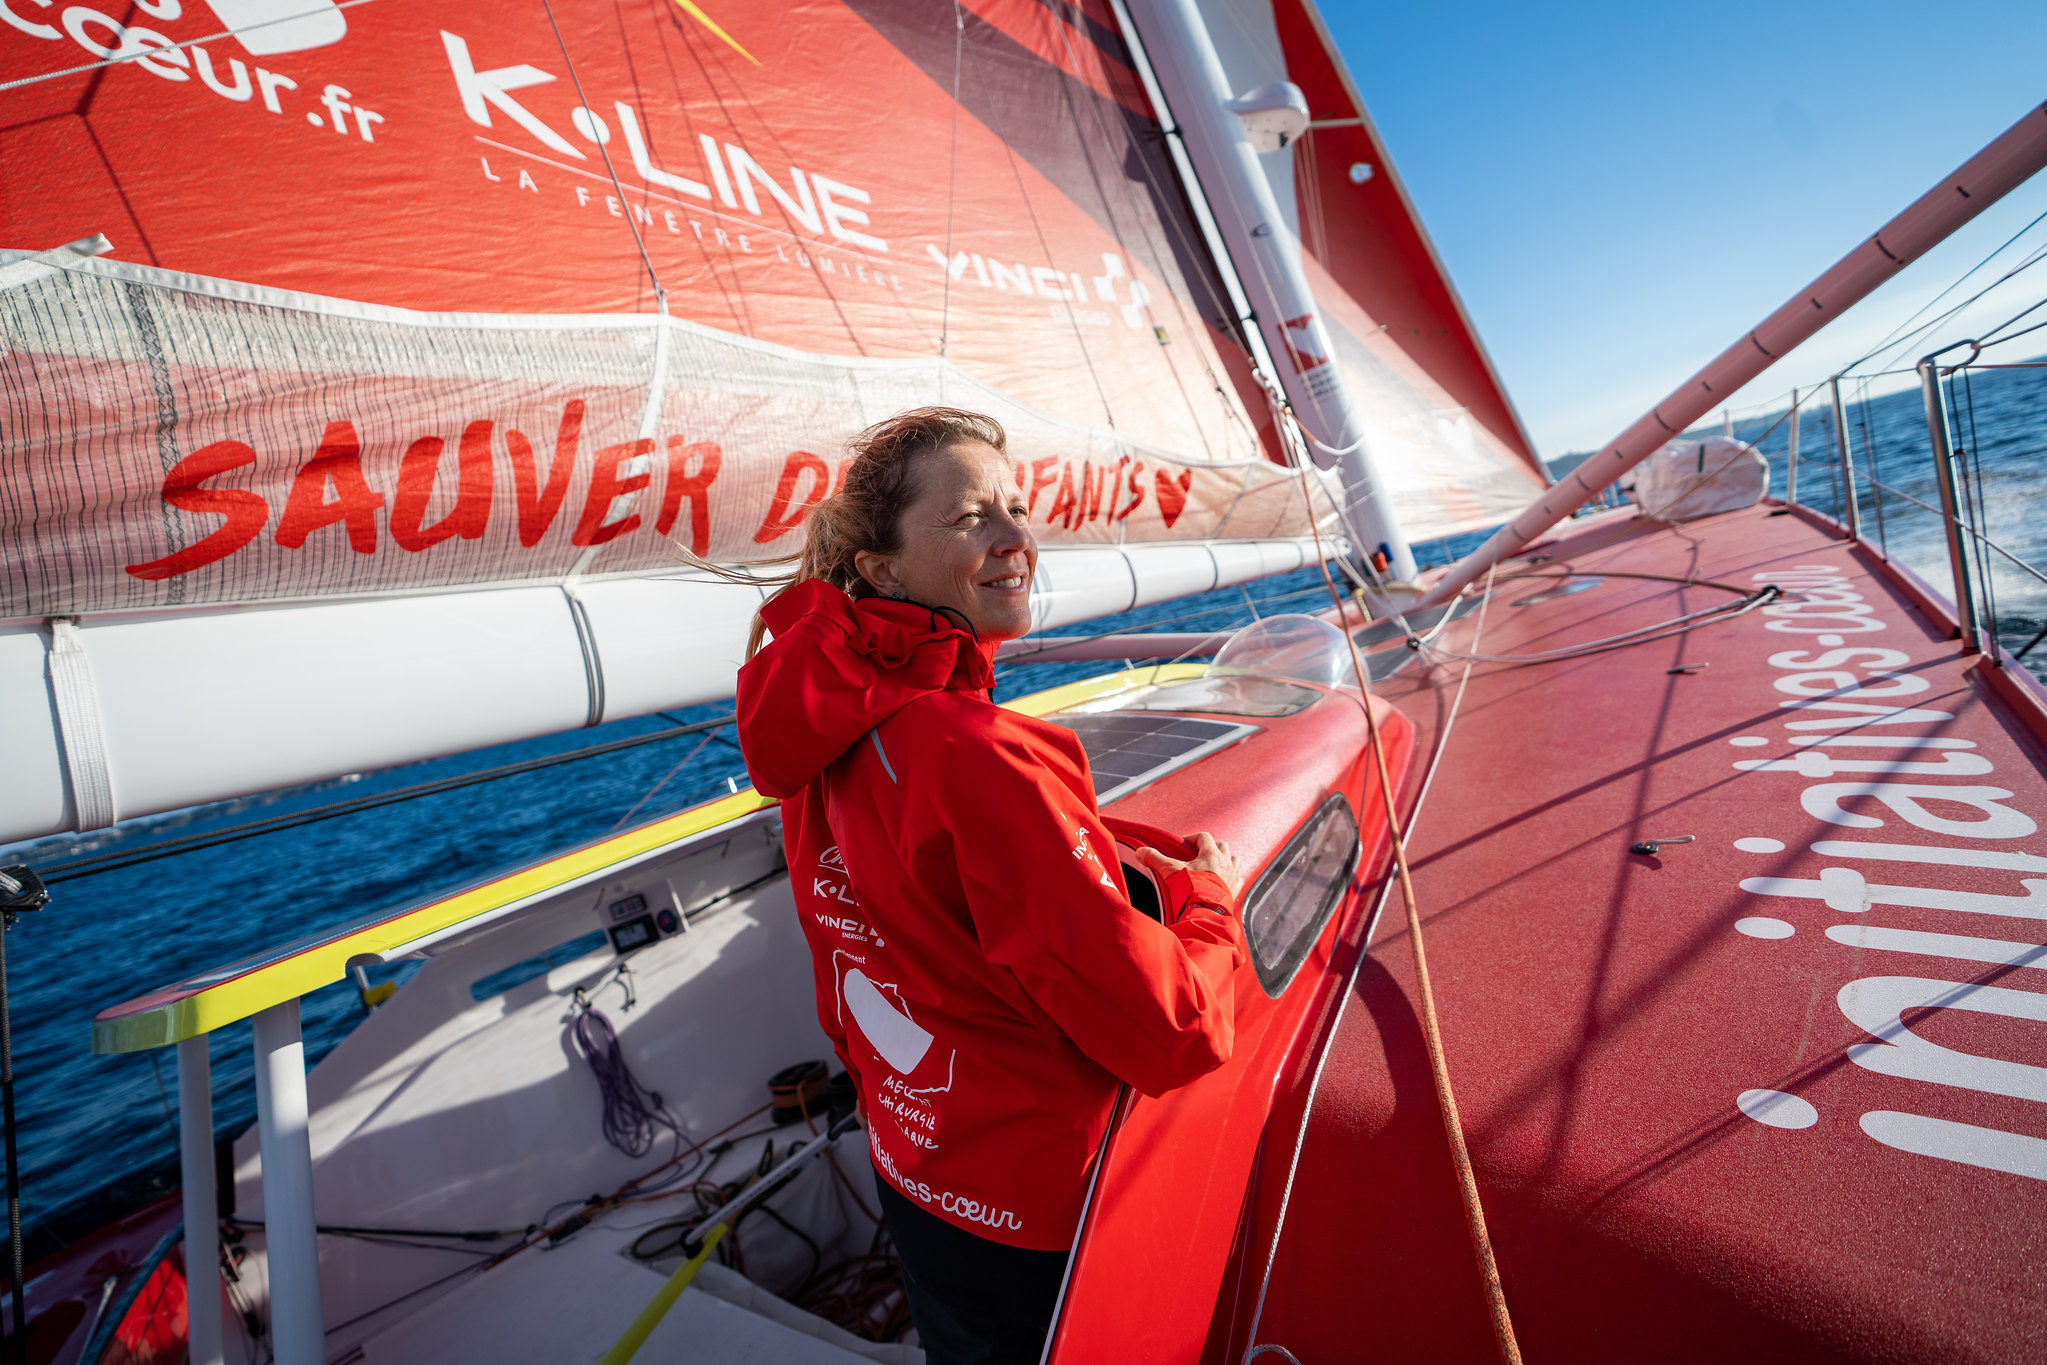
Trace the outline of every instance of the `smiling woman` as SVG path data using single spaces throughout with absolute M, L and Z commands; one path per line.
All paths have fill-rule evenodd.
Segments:
M 917 495 L 900 517 L 894 552 L 856 551 L 853 562 L 862 579 L 889 598 L 925 603 L 969 625 L 978 639 L 1005 640 L 1025 635 L 1031 623 L 1029 592 L 1037 561 L 1037 545 L 1027 525 L 1028 511 L 1000 448 L 968 439 L 932 452 L 922 460 Z
M 955 618 L 978 639 L 1000 640 L 1019 637 L 1030 628 L 1029 591 L 1037 560 L 1037 546 L 1006 455 L 1007 437 L 1000 423 L 988 416 L 952 408 L 929 407 L 910 410 L 865 429 L 849 443 L 850 462 L 841 491 L 816 506 L 807 516 L 805 545 L 796 572 L 777 597 L 809 579 L 824 579 L 857 600 L 878 596 L 917 603 Z M 760 649 L 768 607 L 754 621 L 748 656 Z
M 998 422 L 976 413 L 925 407 L 874 425 L 855 439 L 844 489 L 811 511 L 797 574 L 763 605 L 738 690 L 739 737 L 756 789 L 780 800 L 792 891 L 811 952 L 819 1019 L 860 1096 L 882 1204 L 921 1339 L 930 1362 L 1038 1359 L 1078 1224 L 1089 1173 L 1123 1085 L 1154 1095 L 1185 1085 L 1229 1060 L 1235 1030 L 1234 974 L 1245 952 L 1233 905 L 1242 880 L 1230 850 L 1203 832 L 1190 840 L 1102 819 L 1087 755 L 1073 730 L 992 705 L 994 646 L 1027 632 L 1037 551 Z M 1158 881 L 1159 905 L 1149 912 L 1132 907 L 1118 844 Z

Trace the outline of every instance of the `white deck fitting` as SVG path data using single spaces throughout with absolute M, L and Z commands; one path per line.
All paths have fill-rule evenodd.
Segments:
M 259 1143 L 263 1160 L 266 1201 L 266 1248 L 270 1278 L 271 1338 L 278 1365 L 321 1365 L 324 1360 L 320 1278 L 316 1240 L 313 1183 L 308 1133 L 309 1115 L 299 1001 L 291 1000 L 258 1013 L 253 1019 Z

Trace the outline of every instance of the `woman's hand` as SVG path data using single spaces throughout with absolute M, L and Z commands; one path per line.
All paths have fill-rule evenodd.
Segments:
M 1234 900 L 1242 890 L 1242 873 L 1236 858 L 1226 843 L 1203 831 L 1190 836 L 1196 848 L 1196 855 L 1192 860 L 1182 861 L 1171 858 L 1148 846 L 1141 846 L 1136 851 L 1144 865 L 1162 878 L 1183 869 L 1205 871 L 1222 880 Z

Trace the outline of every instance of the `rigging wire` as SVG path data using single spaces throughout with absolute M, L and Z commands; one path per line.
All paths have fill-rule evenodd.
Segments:
M 1976 340 L 1977 353 L 1995 344 L 2002 344 L 2047 327 L 2047 322 L 2039 323 L 2007 336 L 1999 337 L 1998 333 L 2017 321 L 2047 304 L 2047 299 L 2042 299 L 2015 315 Z M 1971 362 L 1965 362 L 1962 368 L 1967 368 Z
M 1873 356 L 1890 348 L 1893 340 L 1900 332 L 1962 284 L 1966 280 L 2015 243 L 2035 226 L 2047 218 L 2046 211 L 2028 223 L 1985 256 L 1902 322 L 1859 359 L 1853 362 L 1840 373 L 1845 375 Z
M 1973 396 L 1973 376 L 1965 367 L 1962 372 L 1962 394 L 1959 401 L 1952 380 L 1948 386 L 1947 398 L 1954 431 L 1960 432 L 1963 428 L 1961 408 L 1966 407 L 1966 448 L 1960 453 L 1966 462 L 1967 478 L 1963 506 L 1969 536 L 1979 542 L 1987 540 L 1988 520 L 1983 501 L 1983 482 Z M 1995 584 L 1988 559 L 1979 552 L 1969 556 L 1978 582 L 1978 594 L 1985 610 L 1985 619 L 1992 642 L 1991 657 L 1995 658 L 1998 638 Z
M 986 105 L 992 130 L 1000 141 L 1047 267 L 1056 270 L 1049 243 L 1024 180 L 1015 149 L 1002 123 L 977 51 L 975 55 L 976 78 Z M 1077 347 L 1102 407 L 1105 419 L 1112 432 L 1116 426 L 1115 414 L 1089 351 L 1076 312 L 1068 308 L 1067 317 Z
M 1135 288 L 1138 257 L 1130 249 L 1120 217 L 1106 187 L 1094 153 L 1085 136 L 1080 111 L 1081 102 L 1092 110 L 1101 141 L 1113 148 L 1120 140 L 1108 121 L 1104 98 L 1095 91 L 1095 99 L 1078 100 L 1073 87 L 1084 82 L 1075 74 L 1085 69 L 1074 43 L 1074 26 L 1069 17 L 1060 15 L 1047 6 L 1039 18 L 1062 46 L 1068 65 L 1061 88 L 1077 137 L 1081 158 L 1106 219 L 1108 231 L 1132 266 L 1129 278 Z M 1215 458 L 1206 427 L 1172 350 L 1165 350 L 1165 364 L 1195 432 L 1209 458 Z M 1156 335 L 1162 332 L 1147 289 L 1142 308 Z M 1194 348 L 1213 386 L 1215 378 L 1201 347 Z M 1166 292 L 1171 296 L 1180 321 L 1185 322 L 1185 311 L 1179 308 L 1179 298 L 1168 285 Z M 1125 132 L 1126 144 L 1141 164 L 1145 159 Z M 1142 224 L 1142 213 L 1132 215 Z M 1125 176 L 1125 186 L 1133 183 Z
M 731 715 L 634 736 L 553 755 L 503 765 L 208 832 L 189 835 L 133 848 L 121 848 L 57 864 L 40 873 L 45 882 L 52 883 L 143 864 L 163 858 L 444 792 L 728 725 L 737 718 Z
M 705 748 L 715 736 L 713 732 L 707 734 L 657 781 L 649 789 L 634 805 L 611 826 L 609 832 L 615 832 L 621 828 L 679 772 Z
M 1956 525 L 1965 534 L 1978 541 L 1986 548 L 1994 551 L 2018 568 L 2043 584 L 2047 584 L 2047 573 L 2014 554 L 1972 527 L 1957 521 Z M 1946 521 L 1948 517 L 1942 509 L 1904 490 L 1864 474 L 1865 481 L 1883 491 L 1904 499 Z
M 1242 347 L 1242 359 L 1256 372 L 1255 316 L 1246 300 L 1240 314 L 1237 294 L 1224 270 L 1227 257 L 1199 189 L 1198 179 L 1187 156 L 1184 136 L 1157 88 L 1151 65 L 1122 0 L 1113 0 L 1121 45 L 1116 57 L 1137 74 L 1151 108 L 1167 168 L 1162 168 L 1140 150 L 1134 161 L 1156 213 L 1151 220 L 1159 232 L 1146 231 L 1147 243 L 1157 261 L 1207 262 L 1211 269 L 1182 272 L 1189 300 L 1199 312 L 1203 304 L 1192 295 L 1198 281 L 1209 307 L 1201 322 Z M 1200 362 L 1233 427 L 1242 427 L 1241 435 L 1254 455 L 1264 443 L 1233 384 L 1227 389 L 1205 353 Z M 1186 313 L 1177 294 L 1173 297 L 1178 316 L 1184 321 Z M 1170 204 L 1179 212 L 1163 211 Z
M 953 86 L 948 158 L 945 261 L 942 273 L 942 302 L 939 344 L 939 400 L 943 403 L 946 366 L 949 356 L 949 325 L 957 184 L 957 151 L 961 79 L 963 64 L 964 20 L 958 0 L 953 0 L 953 15 L 955 22 L 955 68 Z
M 549 0 L 540 0 L 575 90 L 578 101 L 593 130 L 591 140 L 595 142 L 609 178 L 621 202 L 629 202 L 618 178 L 608 151 L 609 135 L 604 132 L 595 110 L 590 107 L 575 66 L 568 52 Z M 666 314 L 666 291 L 661 282 L 637 223 L 629 212 L 625 217 L 637 250 L 653 286 L 662 314 Z
M 2016 266 L 1968 298 L 1893 341 L 1887 341 L 1839 372 L 1844 377 L 1868 360 L 1880 354 L 1904 350 L 1916 340 L 1957 315 L 2003 284 L 2047 258 L 2047 245 L 2042 245 Z M 1963 276 L 1971 275 L 1991 258 L 1987 256 L 1984 261 Z
M 1154 260 L 1198 262 L 1210 259 L 1206 245 L 1195 241 L 1201 234 L 1197 223 L 1191 232 L 1179 213 L 1165 212 L 1167 204 L 1183 210 L 1190 219 L 1194 212 L 1186 189 L 1176 179 L 1163 178 L 1149 156 L 1139 149 L 1134 159 L 1155 212 L 1144 231 L 1145 240 Z M 1212 326 L 1218 335 L 1237 342 L 1247 363 L 1252 359 L 1249 344 L 1243 337 L 1244 320 L 1238 318 L 1220 278 L 1197 271 L 1181 275 L 1188 288 L 1188 300 L 1200 313 L 1200 301 L 1193 297 L 1193 283 L 1198 281 L 1216 318 L 1212 325 L 1206 316 L 1198 318 L 1200 327 Z M 1250 424 L 1250 416 L 1233 386 L 1226 388 L 1211 362 L 1209 348 L 1197 348 L 1197 358 L 1230 423 L 1254 452 L 1260 440 Z M 1177 318 L 1184 324 L 1188 315 L 1177 293 L 1172 294 Z M 1177 129 L 1169 131 L 1160 126 L 1161 142 L 1179 136 Z M 1156 318 L 1151 301 L 1144 304 L 1148 316 Z M 1200 335 L 1198 328 L 1189 328 L 1191 334 Z
M 1308 235 L 1312 237 L 1312 251 L 1317 260 L 1326 267 L 1331 259 L 1328 241 L 1328 228 L 1321 186 L 1321 166 L 1317 130 L 1312 123 L 1293 144 L 1297 153 L 1294 159 L 1295 179 L 1303 209 L 1301 218 Z
M 1120 626 L 1107 631 L 1073 636 L 1040 635 L 1023 639 L 1038 646 L 1036 650 L 1013 654 L 1000 660 L 1002 667 L 998 672 L 1033 662 L 1037 655 L 1057 649 L 1109 638 L 1132 632 L 1129 626 Z M 1217 606 L 1194 612 L 1161 618 L 1141 623 L 1145 630 L 1208 616 L 1223 615 L 1234 612 L 1235 607 Z M 1253 599 L 1247 599 L 1252 606 L 1253 618 L 1257 618 L 1256 605 L 1266 605 L 1321 593 L 1322 589 L 1310 587 Z M 1236 627 L 1216 626 L 1214 633 L 1221 633 Z M 1185 653 L 1178 657 L 1192 657 Z
M 1553 651 L 1516 655 L 1468 655 L 1417 644 L 1434 662 L 1462 661 L 1517 665 L 1558 662 L 1602 653 L 1689 632 L 1693 627 L 1722 619 L 1731 619 L 1774 601 L 1783 591 L 1773 583 L 1752 591 L 1732 589 L 1742 595 L 1736 601 L 1679 616 L 1658 624 Z M 1689 580 L 1699 586 L 1729 587 L 1704 580 Z M 1566 573 L 1557 575 L 1526 575 L 1533 576 L 1581 577 L 1590 575 Z
M 1371 939 L 1393 887 L 1384 882 L 1365 927 L 1333 1020 L 1329 1025 L 1315 1063 L 1275 1221 L 1249 1331 L 1250 1339 L 1255 1342 L 1276 1260 L 1323 1072 L 1367 957 Z M 1407 832 L 1411 837 L 1440 767 L 1459 716 L 1473 665 L 1465 664 L 1412 805 Z M 1498 564 L 1488 567 L 1485 585 L 1477 595 L 1477 616 L 1473 632 L 1473 643 L 1483 639 Z M 1252 1346 L 1243 1359 L 1246 1363 L 1269 1350 L 1294 1358 L 1283 1347 Z

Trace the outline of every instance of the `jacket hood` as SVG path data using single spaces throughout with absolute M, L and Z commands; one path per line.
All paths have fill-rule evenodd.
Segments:
M 984 691 L 992 686 L 994 643 L 979 641 L 931 609 L 912 603 L 869 598 L 857 601 L 824 580 L 807 580 L 786 590 L 762 609 L 773 638 L 739 671 L 736 696 L 739 741 L 753 786 L 765 795 L 784 800 L 812 781 L 875 726 L 917 698 L 945 690 Z

